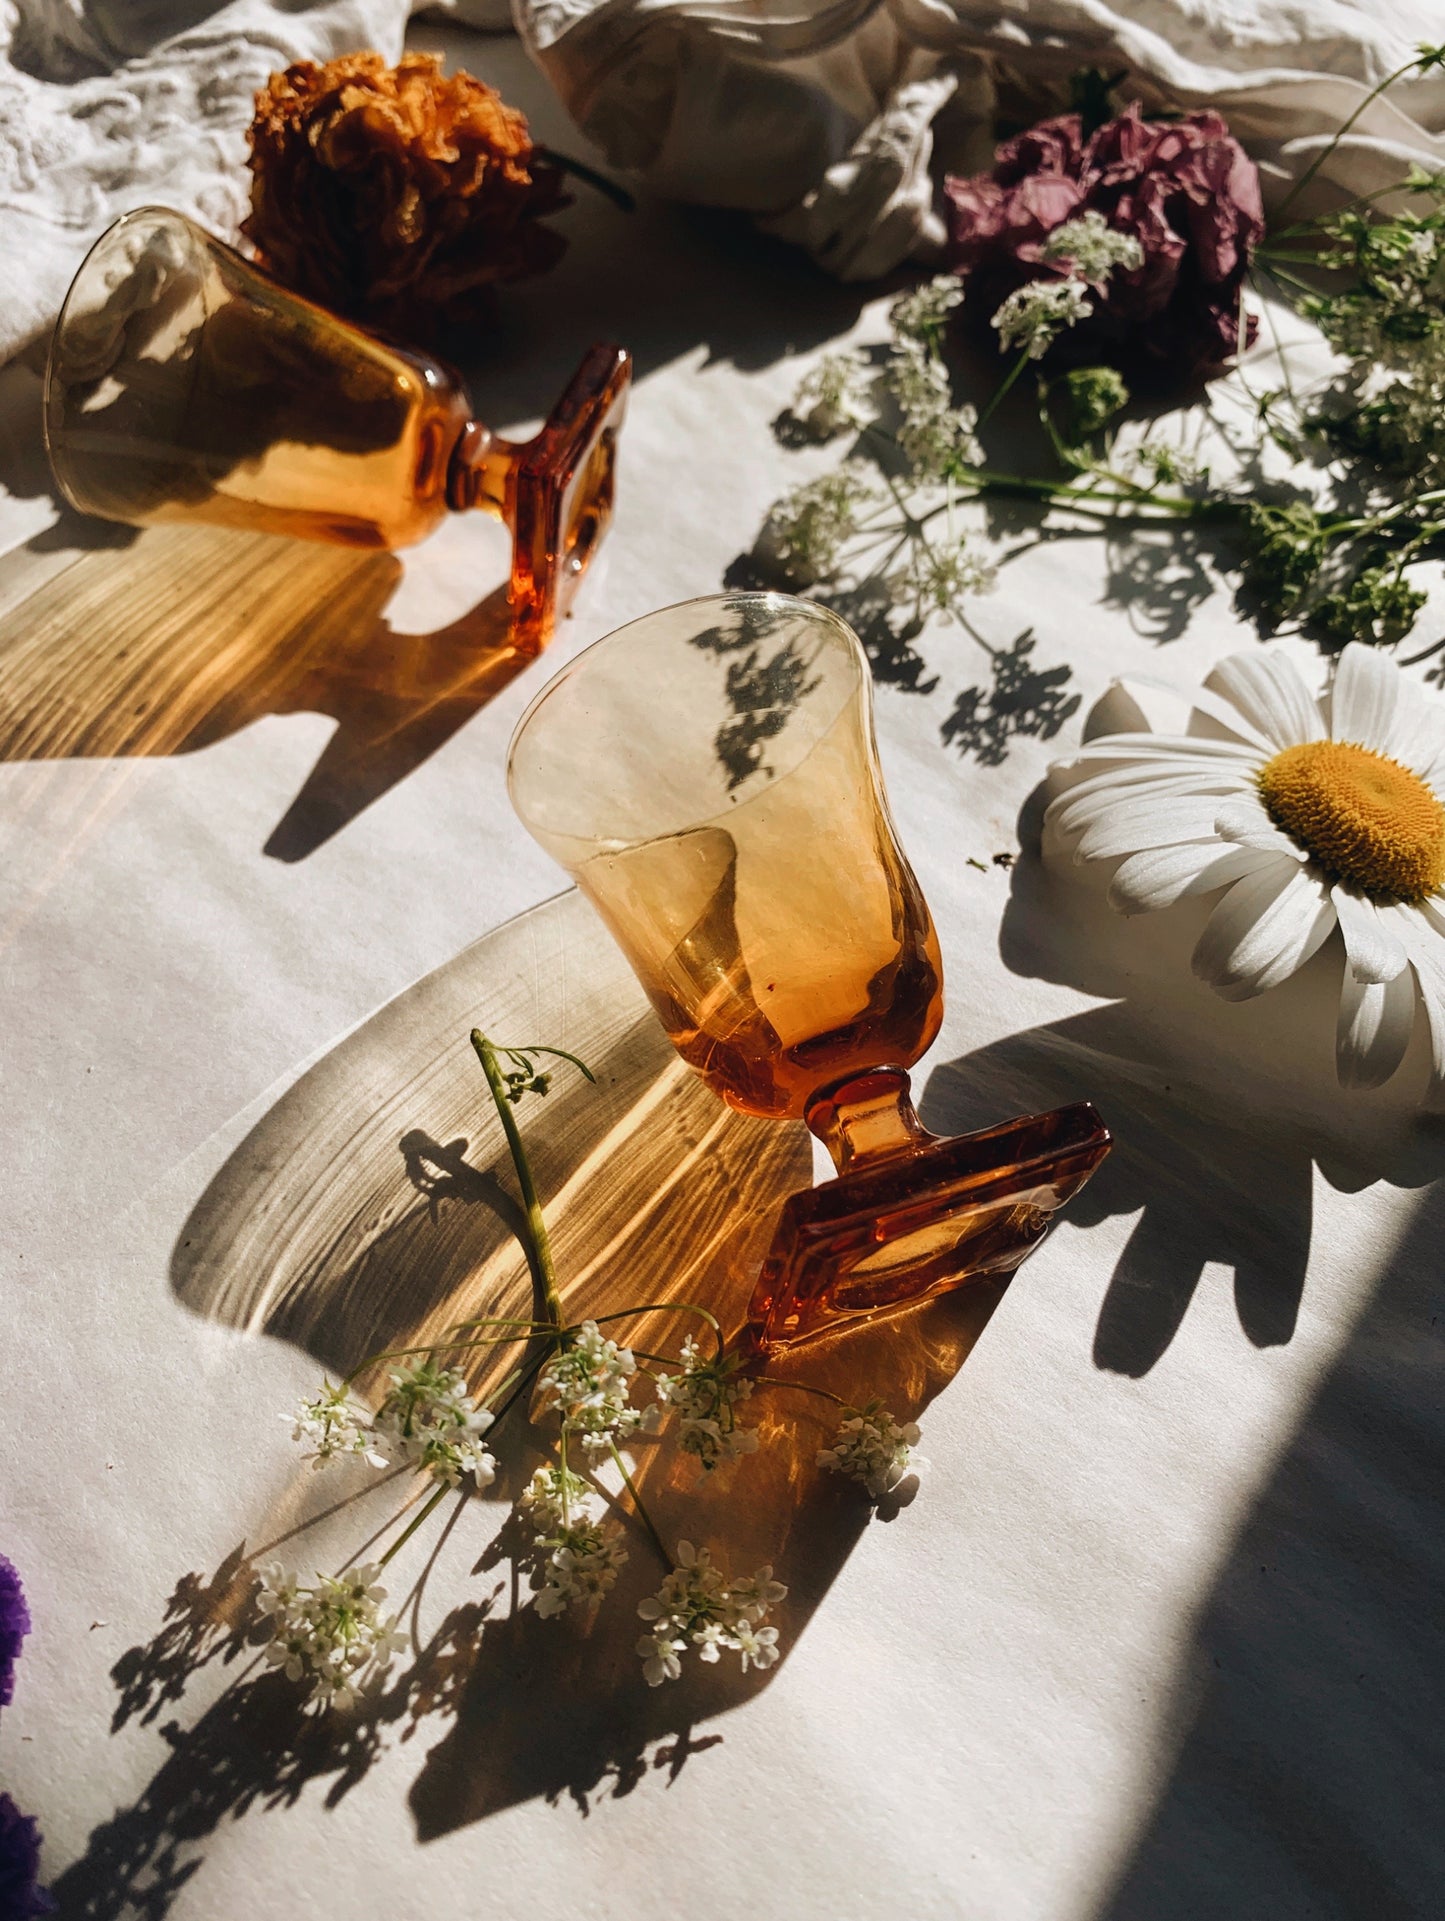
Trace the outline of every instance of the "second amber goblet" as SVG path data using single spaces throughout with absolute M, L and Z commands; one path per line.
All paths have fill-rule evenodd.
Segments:
M 46 376 L 46 439 L 61 493 L 78 511 L 133 524 L 191 519 L 365 548 L 399 549 L 423 539 L 453 510 L 480 508 L 504 520 L 512 532 L 511 640 L 525 654 L 544 646 L 612 517 L 616 450 L 631 373 L 630 354 L 614 344 L 592 348 L 534 439 L 509 443 L 477 421 L 458 376 L 433 357 L 366 332 L 278 285 L 257 267 L 176 212 L 152 206 L 126 215 L 98 239 L 73 279 L 53 336 Z
M 873 739 L 870 668 L 855 634 L 827 608 L 779 594 L 739 594 L 695 601 L 648 616 L 595 643 L 552 680 L 525 713 L 510 745 L 509 790 L 524 825 L 577 881 L 627 955 L 676 1049 L 728 1104 L 753 1115 L 801 1119 L 828 1148 L 839 1176 L 787 1200 L 749 1308 L 750 1338 L 762 1350 L 809 1339 L 1017 1266 L 1109 1151 L 1109 1134 L 1087 1102 L 951 1139 L 931 1135 L 913 1110 L 908 1071 L 936 1037 L 943 1013 L 942 963 L 930 911 L 894 834 Z

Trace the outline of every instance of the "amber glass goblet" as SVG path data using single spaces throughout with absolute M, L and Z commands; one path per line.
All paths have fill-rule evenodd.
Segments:
M 188 518 L 367 548 L 397 549 L 424 539 L 450 510 L 480 507 L 502 518 L 512 531 L 512 640 L 524 652 L 543 647 L 611 518 L 617 441 L 632 364 L 625 349 L 593 347 L 535 439 L 510 444 L 477 422 L 456 373 L 429 356 L 368 333 L 277 285 L 250 262 L 174 211 L 146 207 L 123 217 L 96 242 L 69 289 L 50 347 L 44 416 L 51 465 L 63 496 L 80 512 L 135 524 Z
M 752 1115 L 802 1119 L 829 1150 L 839 1176 L 787 1200 L 749 1308 L 749 1339 L 762 1351 L 819 1336 L 1017 1266 L 1109 1151 L 1109 1134 L 1087 1102 L 949 1139 L 925 1130 L 911 1102 L 908 1071 L 937 1035 L 943 1011 L 942 962 L 930 911 L 894 833 L 876 753 L 868 662 L 852 629 L 823 606 L 774 593 L 705 598 L 648 615 L 586 649 L 547 685 L 526 712 L 510 744 L 509 791 L 524 825 L 576 880 L 624 950 L 676 1049 L 726 1103 Z

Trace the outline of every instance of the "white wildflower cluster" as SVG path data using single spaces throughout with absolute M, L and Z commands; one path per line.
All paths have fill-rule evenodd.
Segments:
M 912 599 L 920 613 L 936 611 L 957 616 L 959 603 L 967 594 L 991 591 L 997 578 L 994 564 L 971 553 L 962 543 L 947 548 L 915 542 L 910 548 L 904 567 L 887 582 L 896 599 Z
M 352 1398 L 347 1386 L 326 1380 L 315 1398 L 301 1403 L 294 1416 L 281 1417 L 293 1421 L 292 1439 L 309 1443 L 307 1456 L 318 1471 L 340 1456 L 348 1454 L 360 1455 L 376 1468 L 388 1465 L 386 1456 L 380 1452 L 372 1430 L 370 1413 Z
M 983 454 L 976 435 L 977 413 L 973 407 L 953 408 L 949 373 L 939 354 L 921 338 L 905 333 L 894 343 L 885 370 L 885 382 L 897 404 L 901 420 L 895 437 L 916 480 L 939 480 L 958 468 L 982 464 Z
M 998 331 L 1002 350 L 1021 350 L 1031 359 L 1041 359 L 1059 335 L 1089 315 L 1093 309 L 1088 288 L 1082 279 L 1072 278 L 1032 282 L 1010 294 L 993 315 L 991 325 Z
M 560 1613 L 576 1603 L 595 1608 L 616 1582 L 618 1569 L 629 1557 L 615 1533 L 590 1520 L 577 1521 L 546 1542 L 548 1553 L 536 1602 L 537 1614 L 545 1619 Z
M 776 1628 L 763 1625 L 769 1611 L 785 1597 L 787 1588 L 773 1580 L 771 1566 L 760 1567 L 753 1575 L 733 1581 L 713 1562 L 708 1550 L 681 1540 L 675 1566 L 656 1595 L 639 1603 L 638 1615 L 652 1626 L 636 1643 L 644 1664 L 644 1676 L 651 1687 L 680 1677 L 682 1655 L 693 1645 L 703 1662 L 715 1663 L 724 1649 L 739 1653 L 742 1669 L 771 1667 L 779 1659 Z
M 921 1438 L 917 1423 L 898 1424 L 877 1399 L 843 1419 L 830 1447 L 818 1451 L 817 1465 L 860 1482 L 875 1502 L 895 1491 L 906 1478 L 926 1465 L 912 1453 Z
M 464 1474 L 471 1474 L 479 1488 L 488 1486 L 496 1476 L 496 1461 L 480 1440 L 495 1418 L 490 1411 L 475 1404 L 463 1373 L 426 1357 L 390 1372 L 390 1391 L 375 1417 L 374 1432 L 382 1452 L 394 1463 L 415 1465 L 444 1485 L 454 1486 Z
M 1135 468 L 1147 472 L 1157 483 L 1177 485 L 1199 485 L 1207 483 L 1209 476 L 1208 466 L 1182 448 L 1162 441 L 1146 441 L 1134 449 L 1132 457 Z
M 378 1582 L 379 1566 L 371 1563 L 350 1568 L 338 1577 L 318 1576 L 315 1586 L 303 1587 L 278 1563 L 264 1568 L 258 1606 L 272 1621 L 272 1638 L 264 1651 L 267 1662 L 283 1668 L 289 1680 L 310 1680 L 312 1704 L 322 1707 L 349 1707 L 362 1689 L 381 1675 L 395 1649 L 406 1646 L 407 1638 L 379 1608 L 387 1592 Z
M 345 1385 L 336 1386 L 327 1381 L 314 1399 L 302 1403 L 294 1418 L 293 1438 L 310 1442 L 310 1457 L 317 1469 L 344 1454 L 359 1454 L 376 1468 L 412 1464 L 448 1486 L 455 1485 L 464 1474 L 471 1474 L 482 1488 L 495 1478 L 496 1462 L 480 1441 L 494 1419 L 490 1411 L 477 1405 L 460 1370 L 441 1366 L 428 1357 L 390 1371 L 388 1394 L 374 1416 L 352 1399 Z
M 1116 266 L 1134 272 L 1144 265 L 1144 251 L 1138 239 L 1110 228 L 1104 216 L 1095 209 L 1063 223 L 1051 231 L 1041 250 L 1044 260 L 1070 266 L 1073 276 L 1102 287 Z
M 1304 304 L 1333 347 L 1351 359 L 1410 374 L 1437 373 L 1445 359 L 1445 232 L 1393 223 L 1374 227 L 1359 250 L 1360 282 L 1342 295 L 1320 297 Z
M 955 275 L 939 276 L 901 296 L 890 308 L 888 320 L 896 337 L 917 339 L 932 348 L 940 343 L 951 312 L 961 304 L 964 294 L 962 281 Z
M 576 1435 L 590 1454 L 602 1453 L 640 1430 L 649 1431 L 657 1426 L 657 1408 L 637 1409 L 629 1399 L 630 1384 L 637 1371 L 631 1351 L 602 1336 L 596 1321 L 583 1322 L 570 1344 L 551 1360 L 540 1375 L 538 1385 L 545 1402 L 559 1413 L 565 1432 Z
M 677 1374 L 659 1374 L 654 1382 L 659 1401 L 677 1411 L 680 1423 L 679 1442 L 684 1451 L 696 1455 L 704 1469 L 710 1470 L 723 1461 L 756 1451 L 759 1443 L 756 1429 L 738 1424 L 735 1408 L 752 1394 L 752 1381 L 739 1372 L 739 1357 L 726 1355 L 709 1361 L 691 1336 L 684 1341 Z
M 537 1528 L 538 1543 L 563 1529 L 575 1513 L 590 1513 L 595 1496 L 591 1484 L 558 1462 L 537 1469 L 515 1504 L 521 1519 Z
M 824 441 L 850 428 L 859 428 L 873 419 L 874 411 L 869 403 L 871 371 L 862 354 L 851 352 L 825 355 L 799 385 L 790 411 L 817 440 Z
M 541 1618 L 553 1617 L 576 1603 L 595 1608 L 615 1583 L 618 1570 L 629 1558 L 615 1531 L 599 1523 L 597 1497 L 587 1482 L 559 1463 L 538 1469 L 516 1504 L 520 1517 L 534 1526 L 536 1609 Z
M 774 504 L 754 549 L 760 561 L 781 565 L 803 585 L 829 574 L 837 564 L 843 545 L 857 532 L 861 511 L 876 499 L 877 492 L 871 475 L 861 462 L 849 461 L 838 469 L 796 487 Z

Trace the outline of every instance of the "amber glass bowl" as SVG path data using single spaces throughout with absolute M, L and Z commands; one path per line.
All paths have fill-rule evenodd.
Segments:
M 97 241 L 70 286 L 52 341 L 46 376 L 45 427 L 51 464 L 61 493 L 77 511 L 137 525 L 186 518 L 368 548 L 399 548 L 424 539 L 450 510 L 480 507 L 505 519 L 513 534 L 511 593 L 514 642 L 527 651 L 542 647 L 611 520 L 617 444 L 630 376 L 630 357 L 618 346 L 594 347 L 533 441 L 508 443 L 474 420 L 465 388 L 452 370 L 427 355 L 372 335 L 278 286 L 251 263 L 176 212 L 146 207 L 123 217 Z
M 588 648 L 554 678 L 527 710 L 510 744 L 509 791 L 524 825 L 575 879 L 621 945 L 677 1051 L 728 1104 L 754 1115 L 803 1120 L 828 1147 L 840 1177 L 788 1201 L 749 1312 L 754 1341 L 764 1348 L 815 1336 L 1018 1264 L 1107 1151 L 1108 1135 L 1087 1103 L 951 1140 L 929 1135 L 911 1106 L 908 1071 L 938 1034 L 944 1001 L 937 931 L 891 821 L 874 739 L 869 668 L 858 639 L 838 616 L 817 604 L 777 594 L 740 594 L 695 601 L 647 616 Z

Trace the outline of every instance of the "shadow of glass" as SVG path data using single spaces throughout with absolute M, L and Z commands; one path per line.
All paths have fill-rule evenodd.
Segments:
M 437 1339 L 469 1314 L 531 1312 L 532 1281 L 515 1238 L 516 1210 L 504 1139 L 466 1035 L 478 1022 L 503 1043 L 543 1038 L 583 1057 L 598 1077 L 595 1090 L 566 1070 L 521 1116 L 570 1314 L 606 1314 L 646 1300 L 660 1305 L 624 1327 L 638 1351 L 673 1355 L 691 1321 L 666 1304 L 697 1302 L 737 1327 L 781 1200 L 812 1177 L 811 1143 L 801 1126 L 756 1121 L 726 1108 L 676 1058 L 620 955 L 581 896 L 571 892 L 499 929 L 408 990 L 303 1075 L 238 1146 L 196 1205 L 173 1250 L 171 1285 L 187 1308 L 228 1325 L 296 1342 L 335 1376 L 382 1347 Z M 204 1666 L 241 1664 L 236 1678 L 190 1730 L 163 1725 L 172 1752 L 136 1802 L 99 1828 L 57 1889 L 67 1914 L 163 1913 L 200 1865 L 208 1836 L 225 1817 L 292 1802 L 315 1780 L 333 1806 L 386 1751 L 432 1736 L 410 1797 L 419 1835 L 439 1836 L 532 1796 L 587 1807 L 680 1768 L 722 1736 L 695 1727 L 751 1699 L 772 1676 L 688 1661 L 680 1682 L 649 1690 L 636 1652 L 638 1600 L 657 1588 L 664 1570 L 635 1524 L 618 1586 L 594 1619 L 541 1620 L 528 1601 L 530 1540 L 498 1510 L 523 1487 L 549 1443 L 523 1409 L 494 1431 L 498 1481 L 440 1526 L 403 1610 L 418 1634 L 416 1651 L 355 1714 L 312 1723 L 290 1685 L 256 1673 L 252 1565 L 240 1547 L 211 1578 L 182 1577 L 157 1636 L 116 1663 L 116 1724 L 154 1724 Z M 791 1590 L 778 1615 L 785 1659 L 873 1514 L 859 1491 L 816 1468 L 837 1411 L 818 1397 L 760 1385 L 747 1408 L 763 1439 L 758 1453 L 706 1475 L 665 1436 L 632 1447 L 634 1476 L 665 1540 L 701 1539 L 736 1573 L 772 1562 Z M 917 1417 L 960 1368 L 1003 1291 L 983 1283 L 920 1311 L 784 1358 L 769 1370 L 851 1398 L 880 1393 L 901 1421 Z M 301 1471 L 258 1529 L 273 1546 L 371 1493 L 371 1483 Z M 419 1634 L 421 1586 L 429 1581 L 450 1606 L 430 1636 Z M 463 1355 L 482 1392 L 516 1357 Z
M 1232 1268 L 1236 1305 L 1243 1333 L 1258 1346 L 1285 1342 L 1294 1330 L 1310 1250 L 1313 1170 L 1346 1192 L 1384 1181 L 1406 1188 L 1424 1185 L 1445 1170 L 1445 1129 L 1415 1112 L 1427 1070 L 1423 1033 L 1395 1082 L 1372 1092 L 1342 1091 L 1334 1078 L 1334 1039 L 1341 961 L 1336 934 L 1301 974 L 1255 1002 L 1227 1004 L 1193 979 L 1188 961 L 1210 903 L 1194 903 L 1125 921 L 1106 905 L 1102 884 L 1040 858 L 1041 792 L 1026 805 L 1000 938 L 1001 956 L 1014 973 L 1057 981 L 1113 1003 L 1056 1023 L 1016 1034 L 934 1071 L 920 1111 L 936 1131 L 964 1131 L 1019 1112 L 1086 1097 L 1096 1102 L 1115 1138 L 1115 1152 L 1071 1208 L 1071 1220 L 1083 1227 L 1115 1215 L 1139 1215 L 1101 1306 L 1093 1350 L 1098 1366 L 1136 1377 L 1148 1371 L 1168 1348 L 1208 1264 Z
M 319 711 L 339 723 L 318 763 L 267 842 L 266 852 L 285 861 L 302 860 L 435 752 L 526 665 L 529 656 L 512 645 L 505 585 L 461 618 L 430 634 L 397 633 L 384 614 L 402 573 L 395 557 L 194 525 L 153 527 L 83 553 L 8 608 L 0 640 L 0 758 L 7 761 L 168 756 L 202 749 L 267 715 Z
M 1440 1650 L 1445 1569 L 1445 1433 L 1439 1391 L 1445 1312 L 1439 1250 L 1445 1219 L 1445 1193 L 1424 1198 L 1399 1245 L 1385 1258 L 1371 1299 L 1243 1528 L 1198 1619 L 1168 1707 L 1157 1795 L 1131 1852 L 1097 1911 L 1101 1921 L 1219 1921 L 1264 1912 L 1291 1921 L 1322 1915 L 1405 1919 L 1438 1913 L 1443 1867 L 1436 1794 L 1445 1756 Z

